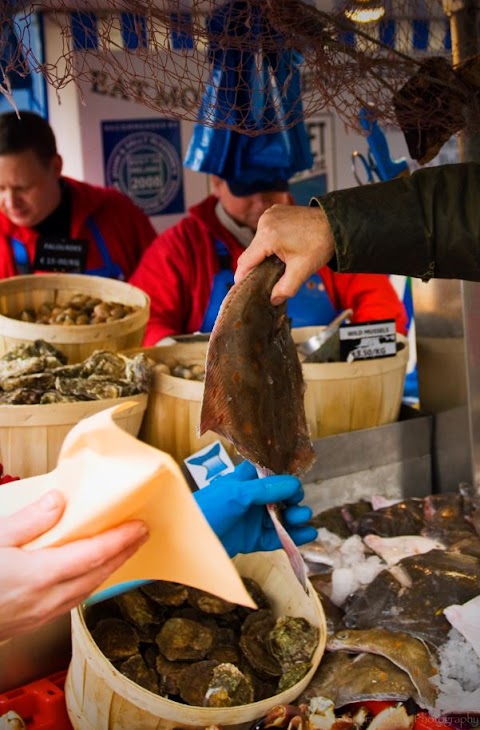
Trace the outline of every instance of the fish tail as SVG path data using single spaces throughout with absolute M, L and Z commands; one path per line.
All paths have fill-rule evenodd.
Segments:
M 281 544 L 286 553 L 294 573 L 297 579 L 307 594 L 309 595 L 307 580 L 307 571 L 305 563 L 301 554 L 297 546 L 283 525 L 279 517 L 278 505 L 274 503 L 267 504 L 267 509 L 275 528 Z

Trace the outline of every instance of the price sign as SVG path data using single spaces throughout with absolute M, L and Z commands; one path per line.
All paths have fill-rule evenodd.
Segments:
M 381 320 L 383 321 L 350 324 L 342 325 L 339 331 L 341 358 L 348 362 L 355 360 L 380 358 L 392 356 L 396 355 L 396 332 L 394 320 Z

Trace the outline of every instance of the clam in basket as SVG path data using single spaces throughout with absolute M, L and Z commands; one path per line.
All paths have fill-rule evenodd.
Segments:
M 96 349 L 123 350 L 141 346 L 150 310 L 150 298 L 140 289 L 122 281 L 95 276 L 60 273 L 18 276 L 0 281 L 0 357 L 8 350 L 14 346 L 39 340 L 44 340 L 54 345 L 68 357 L 69 363 L 81 362 Z M 63 306 L 78 294 L 99 299 L 103 302 L 112 302 L 133 307 L 134 311 L 122 318 L 94 324 L 47 324 L 19 320 L 17 316 L 25 310 L 37 310 L 47 303 Z
M 186 705 L 160 696 L 141 687 L 123 675 L 113 666 L 96 645 L 86 625 L 83 607 L 76 608 L 72 613 L 72 657 L 65 685 L 66 703 L 70 720 L 75 730 L 123 730 L 134 728 L 145 730 L 169 730 L 175 728 L 201 728 L 221 726 L 230 730 L 246 730 L 254 720 L 261 718 L 275 705 L 293 703 L 309 684 L 323 656 L 326 639 L 326 620 L 319 597 L 310 583 L 308 595 L 294 577 L 284 551 L 278 551 L 236 556 L 234 562 L 241 576 L 251 578 L 259 584 L 269 599 L 275 616 L 303 617 L 318 628 L 318 642 L 313 655 L 311 668 L 301 680 L 288 689 L 267 699 L 238 706 L 214 708 Z

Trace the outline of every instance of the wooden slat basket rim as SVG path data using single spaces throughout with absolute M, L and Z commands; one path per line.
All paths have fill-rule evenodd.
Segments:
M 105 301 L 112 301 L 138 307 L 139 309 L 120 320 L 98 324 L 78 325 L 69 326 L 24 322 L 2 313 L 0 317 L 0 334 L 20 340 L 43 339 L 50 342 L 74 343 L 108 339 L 117 336 L 121 325 L 121 334 L 126 335 L 146 325 L 149 317 L 150 299 L 148 295 L 137 287 L 122 281 L 102 277 L 79 274 L 35 274 L 13 277 L 0 282 L 0 309 L 4 310 L 3 298 L 39 291 L 47 298 L 49 293 L 61 291 L 71 294 L 80 293 L 93 295 Z
M 146 392 L 134 395 L 110 399 L 101 399 L 60 403 L 27 405 L 0 405 L 0 428 L 10 427 L 27 428 L 38 426 L 59 426 L 71 424 L 91 415 L 92 411 L 103 410 L 124 403 L 130 402 L 133 407 L 121 412 L 120 417 L 124 417 L 141 413 L 146 409 L 148 398 Z
M 305 379 L 309 381 L 321 381 L 366 378 L 387 373 L 399 369 L 407 364 L 409 355 L 408 339 L 397 332 L 397 342 L 404 346 L 393 356 L 352 362 L 312 363 L 303 363 L 302 367 Z M 154 388 L 165 394 L 174 396 L 183 400 L 202 401 L 204 382 L 183 379 L 156 369 L 154 376 Z M 170 355 L 175 355 L 181 359 L 185 356 L 190 356 L 193 362 L 197 359 L 201 362 L 205 358 L 207 343 L 178 343 L 178 344 L 135 349 L 130 352 L 143 352 L 157 363 L 162 363 Z

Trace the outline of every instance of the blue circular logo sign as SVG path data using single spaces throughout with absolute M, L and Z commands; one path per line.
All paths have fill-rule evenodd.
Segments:
M 181 161 L 175 147 L 160 135 L 152 132 L 137 132 L 128 135 L 114 147 L 107 163 L 106 174 L 107 185 L 115 187 L 125 193 L 148 215 L 155 215 L 161 213 L 175 198 L 179 191 L 182 180 L 182 170 Z

